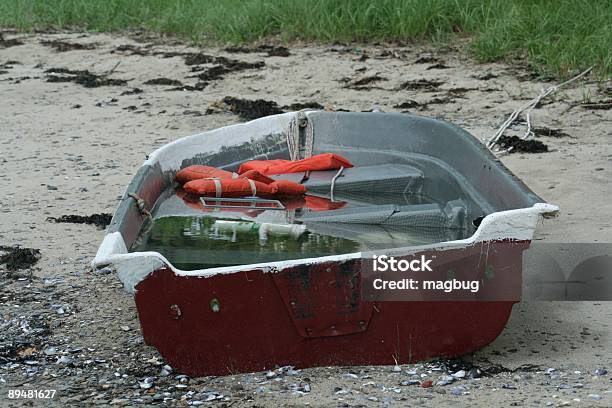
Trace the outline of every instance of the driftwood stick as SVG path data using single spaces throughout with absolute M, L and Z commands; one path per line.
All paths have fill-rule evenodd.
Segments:
M 531 123 L 529 115 L 531 110 L 544 98 L 555 92 L 559 89 L 577 80 L 590 72 L 594 68 L 591 67 L 581 73 L 558 85 L 555 85 L 541 90 L 538 96 L 524 104 L 512 112 L 510 116 L 506 119 L 493 136 L 487 141 L 486 145 L 490 150 L 496 145 L 499 139 L 510 125 L 518 118 L 520 114 L 526 111 L 527 113 L 527 123 L 528 127 L 527 131 L 523 137 L 525 139 L 531 134 Z

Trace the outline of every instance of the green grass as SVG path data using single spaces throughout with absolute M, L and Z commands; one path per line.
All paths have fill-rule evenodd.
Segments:
M 27 30 L 54 28 L 83 28 L 93 31 L 119 31 L 129 29 L 143 29 L 184 37 L 199 43 L 243 43 L 270 36 L 280 36 L 283 40 L 360 41 L 428 40 L 438 42 L 450 41 L 458 36 L 469 37 L 469 51 L 480 61 L 491 61 L 525 57 L 540 73 L 565 78 L 594 64 L 596 76 L 607 79 L 612 71 L 612 0 L 307 0 L 12 0 L 0 0 L 0 26 Z

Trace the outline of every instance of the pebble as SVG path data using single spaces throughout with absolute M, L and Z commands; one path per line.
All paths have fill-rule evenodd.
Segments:
M 595 400 L 600 400 L 602 399 L 601 395 L 597 394 L 588 394 L 587 397 L 588 399 Z
M 344 395 L 349 393 L 349 391 L 341 388 L 338 388 L 334 389 L 334 394 L 337 395 Z
M 59 364 L 68 364 L 72 363 L 73 360 L 69 357 L 67 356 L 63 356 L 59 358 L 58 358 L 56 363 Z
M 143 389 L 148 389 L 153 387 L 154 383 L 154 377 L 147 377 L 140 381 L 139 382 L 139 387 Z
M 431 380 L 425 380 L 420 383 L 420 386 L 423 388 L 429 388 L 433 386 L 433 381 Z
M 205 403 L 206 402 L 208 402 L 224 398 L 224 395 L 222 395 L 216 392 L 208 392 L 210 393 L 206 393 Z
M 405 386 L 417 385 L 421 382 L 418 380 L 405 380 L 400 383 L 400 385 Z
M 609 372 L 604 368 L 599 368 L 595 370 L 594 374 L 597 376 L 603 376 L 607 374 Z
M 476 379 L 481 377 L 482 376 L 482 372 L 480 369 L 476 368 L 472 368 L 469 372 L 469 378 L 472 379 Z
M 172 372 L 173 371 L 170 365 L 164 365 L 161 370 L 160 372 L 160 376 L 164 377 L 169 376 Z
M 356 379 L 360 378 L 355 374 L 351 373 L 346 373 L 342 375 L 342 378 L 349 379 Z
M 469 390 L 467 386 L 459 385 L 460 386 L 455 386 L 451 388 L 451 393 L 454 395 L 459 396 L 464 395 L 469 392 L 467 391 Z
M 393 368 L 393 372 L 401 372 L 402 370 L 400 366 L 399 365 L 395 365 Z
M 125 325 L 121 326 L 120 325 L 121 330 L 125 331 L 129 331 L 130 329 L 130 327 Z
M 451 376 L 444 376 L 440 378 L 436 383 L 437 386 L 443 386 L 448 385 L 454 382 L 455 381 L 455 377 Z
M 292 387 L 291 387 L 294 392 L 299 394 L 308 393 L 311 391 L 311 387 L 309 383 L 305 382 L 306 383 L 292 384 Z
M 465 370 L 460 370 L 456 372 L 452 374 L 451 375 L 455 378 L 463 378 L 467 375 L 466 374 Z

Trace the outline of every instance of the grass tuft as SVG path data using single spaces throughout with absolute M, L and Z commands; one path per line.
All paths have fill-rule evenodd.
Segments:
M 597 76 L 608 78 L 612 70 L 610 47 L 612 43 L 612 1 L 606 0 L 314 0 L 305 1 L 285 0 L 32 0 L 0 0 L 0 27 L 16 28 L 20 30 L 82 28 L 93 31 L 119 31 L 129 29 L 142 29 L 183 37 L 198 43 L 244 43 L 270 36 L 280 36 L 283 40 L 346 41 L 392 41 L 425 40 L 447 43 L 457 36 L 471 36 L 469 51 L 480 61 L 494 61 L 524 56 L 542 74 L 566 78 L 594 64 Z

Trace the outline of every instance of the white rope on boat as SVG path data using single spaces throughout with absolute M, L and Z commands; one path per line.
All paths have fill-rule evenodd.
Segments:
M 334 198 L 334 191 L 336 179 L 341 176 L 342 173 L 344 169 L 344 166 L 341 166 L 339 170 L 333 178 L 331 182 L 330 193 L 330 198 L 332 202 L 335 201 Z
M 527 128 L 522 138 L 523 139 L 525 140 L 529 138 L 533 133 L 531 130 L 531 123 L 530 116 L 531 110 L 528 110 L 526 113 L 526 120 Z
M 304 111 L 299 111 L 291 120 L 289 123 L 286 139 L 290 158 L 293 162 L 302 158 L 308 158 L 312 156 L 314 147 L 314 136 L 312 122 L 309 120 Z M 300 157 L 300 128 L 304 128 L 305 133 L 304 150 L 304 157 Z
M 555 92 L 562 87 L 571 83 L 582 77 L 591 71 L 594 67 L 591 67 L 572 78 L 558 85 L 552 86 L 541 90 L 538 96 L 524 104 L 517 109 L 513 111 L 511 115 L 507 118 L 492 137 L 487 141 L 486 145 L 490 150 L 496 145 L 499 139 L 510 125 L 518 118 L 520 114 L 526 111 L 527 113 L 527 121 L 528 127 L 527 131 L 523 137 L 525 140 L 531 133 L 531 124 L 529 116 L 530 111 L 544 98 Z

